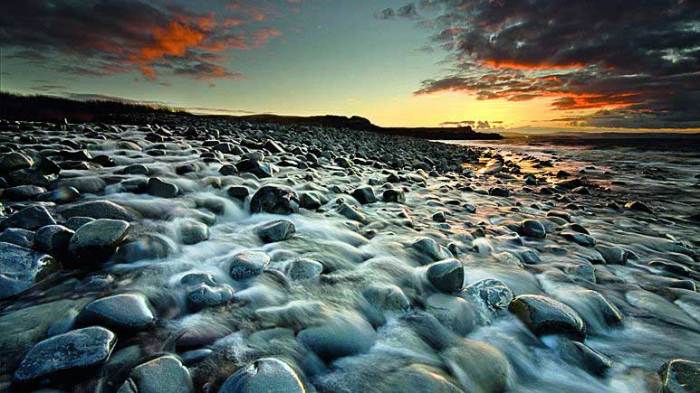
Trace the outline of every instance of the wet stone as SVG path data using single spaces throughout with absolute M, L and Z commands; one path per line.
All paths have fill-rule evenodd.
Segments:
M 320 262 L 313 260 L 304 258 L 300 258 L 292 261 L 286 266 L 285 271 L 287 275 L 291 280 L 296 281 L 312 280 L 319 277 L 323 270 L 323 266 Z
M 229 377 L 228 377 L 217 393 L 305 393 L 307 392 L 301 378 L 293 368 L 288 364 L 278 359 L 272 358 L 261 358 L 241 368 Z
M 188 292 L 187 296 L 187 300 L 189 307 L 196 311 L 204 308 L 222 305 L 232 300 L 234 295 L 233 289 L 229 286 L 224 284 L 219 286 L 210 286 L 206 284 L 201 284 Z
M 61 215 L 66 218 L 79 217 L 88 217 L 96 219 L 108 219 L 129 221 L 130 222 L 136 220 L 137 215 L 117 204 L 111 201 L 101 200 L 96 200 L 94 201 L 88 201 L 65 207 L 60 210 Z
M 683 359 L 673 359 L 663 364 L 659 370 L 659 374 L 662 384 L 662 393 L 700 393 L 700 363 Z
M 22 382 L 34 381 L 62 373 L 88 369 L 101 365 L 109 358 L 116 342 L 116 336 L 110 331 L 101 327 L 92 327 L 74 330 L 64 334 L 54 336 L 38 343 L 27 353 L 14 374 L 15 381 Z
M 459 261 L 455 259 L 449 259 L 437 262 L 429 264 L 426 274 L 428 281 L 436 288 L 441 291 L 449 293 L 456 292 L 462 289 L 464 280 L 464 269 Z
M 561 334 L 576 340 L 582 341 L 586 335 L 586 330 L 584 322 L 578 314 L 570 307 L 560 302 L 545 296 L 537 295 L 520 295 L 510 303 L 509 310 L 514 314 L 534 333 L 538 335 Z
M 534 220 L 524 220 L 520 225 L 520 233 L 525 236 L 537 239 L 542 239 L 546 237 L 546 230 L 544 226 L 540 221 Z
M 377 201 L 377 199 L 372 188 L 372 187 L 366 186 L 357 188 L 350 193 L 360 204 L 366 204 L 373 203 Z
M 104 219 L 97 219 L 86 224 L 80 227 L 71 238 L 69 245 L 69 252 L 80 260 L 92 263 L 99 263 L 105 261 L 110 258 L 118 246 L 125 237 L 130 226 L 128 222 L 120 220 Z
M 20 228 L 8 228 L 0 233 L 0 242 L 4 242 L 14 244 L 23 247 L 28 248 L 32 248 L 34 244 L 35 233 L 29 230 L 24 229 Z
M 245 251 L 234 255 L 230 263 L 229 273 L 232 278 L 236 280 L 242 280 L 251 278 L 261 274 L 265 268 L 269 265 L 270 259 L 266 253 L 258 251 Z
M 48 225 L 56 224 L 55 218 L 50 214 L 44 206 L 29 206 L 17 212 L 0 222 L 0 229 L 12 227 L 17 228 L 21 228 L 29 230 L 35 230 L 41 227 Z
M 388 189 L 383 192 L 382 197 L 383 201 L 386 202 L 405 203 L 406 200 L 404 192 L 400 190 L 394 189 Z
M 151 178 L 148 182 L 147 190 L 150 195 L 156 196 L 164 198 L 173 198 L 177 196 L 180 191 L 177 185 L 167 182 L 159 178 Z
M 178 358 L 172 355 L 166 355 L 154 359 L 133 368 L 130 373 L 128 378 L 116 393 L 156 393 L 160 392 L 177 393 L 192 393 L 195 391 L 189 370 L 184 366 Z
M 250 194 L 250 190 L 248 187 L 242 186 L 231 186 L 226 190 L 229 197 L 241 200 L 243 200 Z
M 206 225 L 197 221 L 193 220 L 188 220 L 180 224 L 180 238 L 184 244 L 189 245 L 196 244 L 209 239 L 210 234 L 209 229 Z
M 323 360 L 328 361 L 347 356 L 356 355 L 368 351 L 374 343 L 376 338 L 376 333 L 370 324 L 363 318 L 358 315 L 350 314 L 348 315 L 336 315 L 326 322 L 318 326 L 311 327 L 304 329 L 298 333 L 297 340 L 305 346 L 317 354 Z
M 77 317 L 77 323 L 82 326 L 99 325 L 117 331 L 137 331 L 145 329 L 150 326 L 155 322 L 155 318 L 148 302 L 144 296 L 139 294 L 119 294 L 98 299 L 86 305 L 80 312 Z
M 6 298 L 20 293 L 31 287 L 34 283 L 41 280 L 52 271 L 55 269 L 55 262 L 53 258 L 48 255 L 34 251 L 30 249 L 13 244 L 4 242 L 0 242 L 0 299 Z
M 289 187 L 268 185 L 260 188 L 255 192 L 251 200 L 250 206 L 251 212 L 256 213 L 265 212 L 275 214 L 288 214 L 297 213 L 299 208 L 299 199 L 297 193 Z
M 499 280 L 490 278 L 488 279 L 484 279 L 471 284 L 464 289 L 463 294 L 480 300 L 491 310 L 506 310 L 513 299 L 513 293 L 506 284 Z
M 74 231 L 61 225 L 49 225 L 41 228 L 36 232 L 35 241 L 37 250 L 38 249 L 53 255 L 64 255 L 67 251 L 70 240 L 74 233 Z
M 276 220 L 264 224 L 256 228 L 256 235 L 265 243 L 271 243 L 286 240 L 292 237 L 296 231 L 295 225 L 290 220 Z

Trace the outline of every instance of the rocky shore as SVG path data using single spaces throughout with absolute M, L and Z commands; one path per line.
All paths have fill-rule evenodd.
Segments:
M 66 124 L 0 121 L 0 392 L 219 392 L 223 393 L 304 392 L 470 392 L 700 392 L 700 266 L 698 216 L 691 211 L 673 215 L 674 198 L 654 198 L 655 191 L 637 193 L 616 183 L 618 174 L 592 163 L 582 167 L 562 159 L 481 147 L 458 146 L 347 129 L 235 122 L 224 119 L 159 115 L 130 124 Z M 655 179 L 661 193 L 665 178 Z M 696 187 L 700 174 L 690 173 Z

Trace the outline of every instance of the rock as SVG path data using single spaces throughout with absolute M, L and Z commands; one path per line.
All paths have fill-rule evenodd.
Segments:
M 106 182 L 102 178 L 95 176 L 82 176 L 84 177 L 67 178 L 59 180 L 55 185 L 55 187 L 72 187 L 76 189 L 81 193 L 97 194 L 103 191 L 106 186 Z
M 252 213 L 258 213 L 263 212 L 275 214 L 288 214 L 297 213 L 299 208 L 299 199 L 297 193 L 289 187 L 283 186 L 267 185 L 258 189 L 253 196 L 250 203 L 250 208 Z
M 264 270 L 269 265 L 270 259 L 266 253 L 258 251 L 244 251 L 234 255 L 230 263 L 230 276 L 236 280 L 242 280 L 251 278 L 261 274 Z
M 11 201 L 23 201 L 35 199 L 36 197 L 45 192 L 47 192 L 45 188 L 33 185 L 21 185 L 4 189 L 1 195 L 3 199 Z
M 425 237 L 418 239 L 411 244 L 411 247 L 421 254 L 428 258 L 431 262 L 433 261 L 445 259 L 451 256 L 444 250 L 441 247 L 434 239 Z
M 155 317 L 146 298 L 140 294 L 118 294 L 101 298 L 93 301 L 85 306 L 80 312 L 77 317 L 76 323 L 81 326 L 99 325 L 116 331 L 125 332 L 132 332 L 142 330 L 152 325 L 155 321 Z
M 658 373 L 661 379 L 662 387 L 662 393 L 700 393 L 700 363 L 683 359 L 673 359 L 663 364 Z
M 166 237 L 158 234 L 150 234 L 146 233 L 133 240 L 126 241 L 121 244 L 116 252 L 114 260 L 120 263 L 129 263 L 142 260 L 151 259 L 162 259 L 170 255 L 172 248 Z
M 400 190 L 394 189 L 388 189 L 383 192 L 382 197 L 383 201 L 386 202 L 405 203 L 406 200 L 404 192 Z
M 292 261 L 285 267 L 285 272 L 291 280 L 296 281 L 311 280 L 319 277 L 323 270 L 324 266 L 319 262 L 305 258 L 300 258 Z
M 68 250 L 70 240 L 74 233 L 74 231 L 61 225 L 48 225 L 41 228 L 36 232 L 35 239 L 36 248 L 55 256 L 64 256 Z
M 0 224 L 0 229 L 12 227 L 17 228 L 21 228 L 29 230 L 35 230 L 43 226 L 56 224 L 56 221 L 44 206 L 29 206 L 17 212 L 5 219 Z
M 451 347 L 443 352 L 443 356 L 448 369 L 459 381 L 465 392 L 498 393 L 510 391 L 509 385 L 513 372 L 506 356 L 497 348 L 487 343 L 474 340 L 466 339 L 461 341 L 456 345 Z
M 531 331 L 537 335 L 561 334 L 576 340 L 582 341 L 586 335 L 586 328 L 584 323 L 580 316 L 570 307 L 560 302 L 545 296 L 539 295 L 520 295 L 510 303 L 509 310 L 519 318 Z
M 35 233 L 29 230 L 20 228 L 8 228 L 0 233 L 0 242 L 4 242 L 14 244 L 23 247 L 28 248 L 32 248 L 34 244 Z
M 622 265 L 626 263 L 628 256 L 624 249 L 620 248 L 621 247 L 597 245 L 595 248 L 601 255 L 607 264 Z
M 236 163 L 236 169 L 240 172 L 247 172 L 253 174 L 260 179 L 272 177 L 275 171 L 275 167 L 268 163 L 263 162 L 256 160 L 248 159 L 244 159 Z
M 444 212 L 436 212 L 432 217 L 433 221 L 437 222 L 442 223 L 446 222 L 446 218 Z
M 103 262 L 110 258 L 118 246 L 126 236 L 130 226 L 128 222 L 122 220 L 104 219 L 97 219 L 86 224 L 80 227 L 71 238 L 69 245 L 69 250 L 77 259 L 92 263 L 98 263 Z
M 0 173 L 7 173 L 22 169 L 26 169 L 30 168 L 33 164 L 33 160 L 25 155 L 21 153 L 17 152 L 11 152 L 0 155 Z
M 538 239 L 542 239 L 546 237 L 546 230 L 544 226 L 540 221 L 536 220 L 524 220 L 520 225 L 520 233 L 525 236 Z
M 604 375 L 607 370 L 613 366 L 612 360 L 603 354 L 592 349 L 580 342 L 564 339 L 559 341 L 558 350 L 560 355 L 563 360 L 585 370 L 593 375 L 600 376 Z
M 164 198 L 173 198 L 177 196 L 180 191 L 177 185 L 167 182 L 159 178 L 155 177 L 156 178 L 150 178 L 148 182 L 147 190 L 150 195 L 156 196 Z
M 320 200 L 310 193 L 302 193 L 300 196 L 300 206 L 306 209 L 312 210 L 316 210 L 322 206 L 322 203 L 319 201 Z
M 80 198 L 80 191 L 73 187 L 65 186 L 67 187 L 58 187 L 47 193 L 40 195 L 38 199 L 50 201 L 59 204 L 70 203 L 76 201 Z
M 109 357 L 116 343 L 116 336 L 110 331 L 101 327 L 94 326 L 76 330 L 49 338 L 38 343 L 27 353 L 14 374 L 15 381 L 23 383 L 54 376 L 63 373 L 89 369 L 96 367 L 104 363 Z
M 436 262 L 435 262 L 428 266 L 426 273 L 428 281 L 436 288 L 441 291 L 449 293 L 456 292 L 462 289 L 464 280 L 464 269 L 459 261 L 455 259 L 448 259 Z
M 500 280 L 488 278 L 472 283 L 464 289 L 463 293 L 473 298 L 478 299 L 484 303 L 490 310 L 495 311 L 507 309 L 514 297 L 513 293 L 507 285 Z
M 239 369 L 227 379 L 218 391 L 220 393 L 306 393 L 307 391 L 302 381 L 302 379 L 293 368 L 283 361 L 273 358 L 262 358 L 244 367 Z
M 196 244 L 209 239 L 210 234 L 208 226 L 204 224 L 194 220 L 187 220 L 179 224 L 181 225 L 179 227 L 180 238 L 184 244 L 189 245 Z
M 380 310 L 400 312 L 408 310 L 410 307 L 410 301 L 399 286 L 388 284 L 372 284 L 362 292 L 365 299 L 373 306 Z
M 176 393 L 194 393 L 194 388 L 191 376 L 189 370 L 183 365 L 179 359 L 172 355 L 166 355 L 154 359 L 133 368 L 130 373 L 128 378 L 116 393 L 157 393 L 161 392 Z
M 189 307 L 196 311 L 206 308 L 218 306 L 226 303 L 232 300 L 234 295 L 233 289 L 228 285 L 223 284 L 223 285 L 213 287 L 206 284 L 200 284 L 200 285 L 189 291 L 187 295 L 187 300 Z
M 122 220 L 131 222 L 136 220 L 137 216 L 136 214 L 117 204 L 111 201 L 103 200 L 97 200 L 84 202 L 67 207 L 64 208 L 59 211 L 62 216 L 66 218 L 79 217 L 88 217 L 96 219 L 105 219 Z
M 275 220 L 261 225 L 256 228 L 256 235 L 265 243 L 277 242 L 289 239 L 296 231 L 295 225 L 290 220 Z
M 232 186 L 227 189 L 227 193 L 229 197 L 241 200 L 243 200 L 250 194 L 250 190 L 248 187 L 244 186 Z
M 48 255 L 42 254 L 14 244 L 4 242 L 0 242 L 0 299 L 2 299 L 19 294 L 32 286 L 36 282 L 40 281 L 52 271 L 56 268 L 54 259 Z
M 350 193 L 360 204 L 366 204 L 373 203 L 377 201 L 377 199 L 372 188 L 372 187 L 366 186 L 357 188 Z
M 72 217 L 65 221 L 65 226 L 70 229 L 74 231 L 81 227 L 82 226 L 90 222 L 94 221 L 94 219 L 89 217 Z
M 573 232 L 562 232 L 561 235 L 566 239 L 574 242 L 582 246 L 587 247 L 592 247 L 596 245 L 596 239 L 591 236 L 583 233 Z
M 366 216 L 354 207 L 344 202 L 337 207 L 337 212 L 341 215 L 345 217 L 350 220 L 357 221 L 361 223 L 367 223 L 367 219 Z
M 477 318 L 477 311 L 472 304 L 460 297 L 439 293 L 428 296 L 425 302 L 426 310 L 437 318 L 442 324 L 461 336 L 466 336 L 474 329 Z
M 318 326 L 311 327 L 304 329 L 298 333 L 297 340 L 302 344 L 314 352 L 323 360 L 329 362 L 335 359 L 347 356 L 356 355 L 368 351 L 374 343 L 376 338 L 376 333 L 372 327 L 365 319 L 358 315 L 352 314 L 336 314 L 324 323 Z
M 126 166 L 122 171 L 123 174 L 146 175 L 150 174 L 149 168 L 142 164 L 134 164 L 132 165 Z
M 488 194 L 492 196 L 501 197 L 509 197 L 511 192 L 507 189 L 500 187 L 493 187 L 488 190 Z
M 654 213 L 652 209 L 648 206 L 642 202 L 638 201 L 630 201 L 625 204 L 624 207 L 629 210 L 637 211 L 652 214 Z

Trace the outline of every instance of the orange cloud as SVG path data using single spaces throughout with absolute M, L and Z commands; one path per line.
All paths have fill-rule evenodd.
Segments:
M 490 68 L 496 69 L 503 68 L 528 71 L 533 70 L 573 70 L 583 68 L 587 65 L 583 63 L 575 62 L 565 64 L 543 63 L 529 63 L 512 61 L 508 60 L 504 61 L 492 60 L 486 60 L 481 63 Z

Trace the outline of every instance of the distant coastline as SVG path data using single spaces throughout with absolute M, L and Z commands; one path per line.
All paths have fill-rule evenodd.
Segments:
M 169 115 L 224 118 L 252 123 L 346 128 L 386 134 L 438 140 L 500 140 L 504 137 L 497 133 L 476 132 L 470 126 L 462 127 L 383 127 L 375 125 L 368 119 L 357 116 L 350 117 L 333 115 L 309 116 L 289 116 L 270 114 L 240 115 L 216 114 L 196 115 L 186 111 L 165 106 L 144 104 L 133 101 L 119 101 L 106 99 L 80 100 L 51 96 L 39 95 L 25 96 L 0 91 L 0 118 L 11 120 L 23 120 L 56 122 L 66 120 L 74 122 L 116 122 L 128 119 L 133 122 L 135 117 L 147 117 L 151 115 Z

